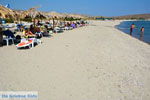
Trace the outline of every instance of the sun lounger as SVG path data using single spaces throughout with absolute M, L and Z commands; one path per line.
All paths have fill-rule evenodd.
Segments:
M 68 30 L 69 30 L 69 27 L 66 27 L 63 29 Z
M 22 39 L 20 43 L 16 45 L 17 48 L 20 49 L 18 48 L 23 48 L 27 47 L 32 48 L 36 45 L 33 45 L 36 43 L 37 44 L 41 43 L 41 40 L 34 38 L 30 38 L 29 40 L 23 39 Z
M 35 34 L 39 37 L 43 37 L 43 33 L 41 32 L 36 32 Z
M 64 30 L 59 27 L 55 27 L 54 30 L 55 33 L 59 33 L 64 32 L 62 31 Z
M 72 30 L 74 28 L 72 27 L 67 27 L 67 26 L 63 29 L 68 30 Z

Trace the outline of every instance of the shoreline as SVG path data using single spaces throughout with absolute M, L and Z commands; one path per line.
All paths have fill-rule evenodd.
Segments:
M 119 29 L 119 25 L 120 27 L 121 23 L 125 23 L 127 21 L 132 21 L 130 22 L 137 21 L 142 21 L 140 20 L 123 20 L 117 25 L 115 25 L 115 28 L 126 34 L 130 36 L 130 35 L 129 33 L 125 32 L 126 31 L 127 31 L 127 29 L 125 30 Z M 132 37 L 138 39 L 138 40 L 147 44 L 150 45 L 150 42 L 143 41 L 138 38 L 140 37 L 135 36 L 131 36 Z M 144 21 L 148 21 L 150 20 L 146 20 Z M 128 28 L 128 30 L 129 30 L 129 29 Z M 137 34 L 136 33 L 136 35 L 137 35 Z

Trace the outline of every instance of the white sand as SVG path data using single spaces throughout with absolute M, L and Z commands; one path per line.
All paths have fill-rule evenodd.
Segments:
M 119 24 L 119 21 L 110 21 L 100 22 L 92 22 L 92 25 L 65 32 L 61 34 L 54 34 L 52 38 L 42 38 L 43 43 L 32 49 L 28 50 L 17 50 L 15 46 L 12 46 L 0 48 L 0 90 L 5 91 L 3 90 L 26 91 L 39 91 L 39 100 L 150 100 L 150 45 L 149 45 L 127 35 L 114 28 L 114 24 L 115 25 Z

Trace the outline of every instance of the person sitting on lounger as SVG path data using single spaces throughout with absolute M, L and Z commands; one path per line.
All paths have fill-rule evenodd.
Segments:
M 30 25 L 30 31 L 33 33 L 35 33 L 35 29 L 34 29 L 33 25 Z
M 2 33 L 6 36 L 8 36 L 8 38 L 12 37 L 10 38 L 15 38 L 14 34 L 11 30 L 7 29 Z
M 31 37 L 35 37 L 35 33 L 34 35 L 29 29 L 25 29 L 23 32 L 25 37 L 30 38 Z

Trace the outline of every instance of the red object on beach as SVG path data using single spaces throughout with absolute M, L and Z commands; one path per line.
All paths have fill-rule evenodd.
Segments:
M 22 42 L 17 45 L 18 47 L 22 47 L 30 44 L 34 41 L 32 40 L 27 41 L 29 42 Z

